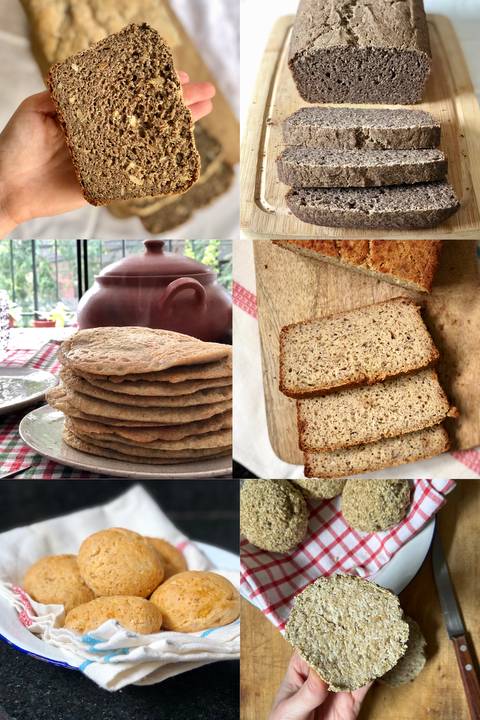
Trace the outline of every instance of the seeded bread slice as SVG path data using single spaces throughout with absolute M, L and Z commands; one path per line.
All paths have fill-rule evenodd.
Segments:
M 324 0 L 300 0 L 291 38 L 288 63 L 300 96 L 309 103 L 369 103 L 411 105 L 421 100 L 422 92 L 429 73 L 431 56 L 428 28 L 422 0 L 403 0 L 399 2 L 386 2 L 382 0 L 362 0 L 335 2 Z
M 439 354 L 422 320 L 419 307 L 411 299 L 399 297 L 344 313 L 288 325 L 280 331 L 280 391 L 289 397 L 297 399 L 313 397 L 343 388 L 366 384 L 370 385 L 379 381 L 413 372 L 420 368 L 430 367 L 437 361 Z
M 426 663 L 425 647 L 427 643 L 419 626 L 412 618 L 405 616 L 403 620 L 409 624 L 409 634 L 406 653 L 400 659 L 396 665 L 382 677 L 377 678 L 378 682 L 389 686 L 394 687 L 413 681 L 420 673 Z
M 342 266 L 412 290 L 429 292 L 437 269 L 444 241 L 436 239 L 407 240 L 272 240 L 272 243 L 305 257 Z
M 392 467 L 432 457 L 448 450 L 450 446 L 448 435 L 444 428 L 439 424 L 422 430 L 409 433 L 396 437 L 386 438 L 373 442 L 325 452 L 304 452 L 304 460 L 305 464 L 304 473 L 307 478 L 341 478 L 346 476 L 372 472 L 388 467 Z
M 108 38 L 52 67 L 47 82 L 84 196 L 93 205 L 109 204 L 112 200 L 185 193 L 199 177 L 200 160 L 194 144 L 192 115 L 182 100 L 181 84 L 175 69 L 169 48 L 157 32 L 146 24 L 140 25 L 132 24 Z
M 330 692 L 352 691 L 365 685 L 375 678 L 383 675 L 396 664 L 406 651 L 409 629 L 407 623 L 403 621 L 399 600 L 394 594 L 372 582 L 347 575 L 334 575 L 330 578 L 321 577 L 297 595 L 286 626 L 285 637 L 308 665 L 312 667 L 329 686 Z
M 358 148 L 375 149 L 397 148 L 402 149 L 433 148 L 439 146 L 441 133 L 440 123 L 428 112 L 417 110 L 403 109 L 332 107 L 308 107 L 299 109 L 283 122 L 283 134 L 286 145 L 301 145 L 311 147 L 350 149 Z
M 355 188 L 291 188 L 286 195 L 286 203 L 293 214 L 303 222 L 328 227 L 367 229 L 400 229 L 404 230 L 434 227 L 445 221 L 460 209 L 460 203 L 453 189 L 446 179 L 434 182 L 420 183 L 413 185 L 395 185 L 383 187 Z
M 350 150 L 314 148 L 295 145 L 286 148 L 277 159 L 277 169 L 279 180 L 284 184 L 296 187 L 364 187 L 409 184 L 441 180 L 447 172 L 447 159 L 441 151 L 434 149 L 383 150 L 357 149 Z
M 359 387 L 320 397 L 297 401 L 297 415 L 300 450 L 322 452 L 375 441 L 387 437 L 393 437 L 418 430 L 438 424 L 447 417 L 458 417 L 456 408 L 451 407 L 440 385 L 435 370 L 428 369 L 420 371 L 413 375 L 377 383 L 371 386 Z

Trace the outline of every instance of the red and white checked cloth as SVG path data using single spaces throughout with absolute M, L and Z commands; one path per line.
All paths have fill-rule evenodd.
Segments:
M 349 527 L 342 515 L 340 495 L 332 500 L 308 501 L 310 516 L 307 535 L 303 543 L 288 555 L 267 552 L 256 547 L 243 538 L 240 543 L 241 553 L 241 589 L 279 630 L 283 631 L 296 595 L 312 582 L 322 576 L 328 577 L 336 573 L 349 573 L 364 577 L 372 575 L 389 562 L 395 553 L 423 527 L 446 502 L 445 495 L 453 489 L 456 483 L 451 480 L 422 480 L 413 480 L 414 487 L 408 514 L 401 523 L 394 528 L 380 533 L 370 534 L 358 532 Z

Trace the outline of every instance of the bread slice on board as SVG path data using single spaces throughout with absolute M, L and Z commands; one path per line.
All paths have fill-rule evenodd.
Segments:
M 357 0 L 353 2 L 327 2 L 323 0 L 300 0 L 292 32 L 288 61 L 297 90 L 303 99 L 311 103 L 325 103 L 392 104 L 411 105 L 421 100 L 422 92 L 430 70 L 431 54 L 428 28 L 422 0 L 404 0 L 400 2 L 386 2 L 382 0 Z
M 283 121 L 283 134 L 286 145 L 300 145 L 311 147 L 350 149 L 358 148 L 373 149 L 396 148 L 400 149 L 433 148 L 439 146 L 441 133 L 440 123 L 428 112 L 418 110 L 406 109 L 331 107 L 303 107 Z
M 325 452 L 304 452 L 304 458 L 305 466 L 304 473 L 307 478 L 338 478 L 365 473 L 373 472 L 384 468 L 397 466 L 431 457 L 447 451 L 450 446 L 448 435 L 444 428 L 439 424 L 425 429 L 390 438 L 384 438 L 378 441 Z
M 295 187 L 360 187 L 383 186 L 420 183 L 441 180 L 446 174 L 448 167 L 447 159 L 441 151 L 434 149 L 411 149 L 407 150 L 389 149 L 384 150 L 356 149 L 326 149 L 294 145 L 288 147 L 282 152 L 277 161 L 278 178 L 282 183 Z
M 304 451 L 312 451 L 323 452 L 376 441 L 386 437 L 393 437 L 418 430 L 438 424 L 448 416 L 457 417 L 456 408 L 451 407 L 439 383 L 436 371 L 427 368 L 409 376 L 389 380 L 370 386 L 359 387 L 320 397 L 297 401 L 297 414 L 300 448 Z
M 411 299 L 399 297 L 344 313 L 314 320 L 309 320 L 284 327 L 280 334 L 280 390 L 287 396 L 298 399 L 311 397 L 343 388 L 372 383 L 407 374 L 419 369 L 432 366 L 438 358 L 439 354 L 422 320 L 419 307 Z
M 181 86 L 168 46 L 157 32 L 146 24 L 140 25 L 132 24 L 110 37 L 52 67 L 46 81 L 60 121 L 84 197 L 93 205 L 109 204 L 112 200 L 185 193 L 199 177 L 200 162 L 194 141 L 192 115 L 183 102 Z
M 413 290 L 429 292 L 437 269 L 444 241 L 436 239 L 423 240 L 285 240 L 271 240 L 276 245 L 304 257 L 337 265 Z
M 291 188 L 286 195 L 287 206 L 296 217 L 306 223 L 329 227 L 393 230 L 410 230 L 434 227 L 445 221 L 460 209 L 460 203 L 453 189 L 447 179 L 434 182 L 420 183 L 412 185 L 394 185 L 383 187 L 351 188 Z

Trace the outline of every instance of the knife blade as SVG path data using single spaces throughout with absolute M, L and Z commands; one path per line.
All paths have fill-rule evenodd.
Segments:
M 480 688 L 473 664 L 458 606 L 455 598 L 441 541 L 439 530 L 437 525 L 433 543 L 432 558 L 434 576 L 436 585 L 449 639 L 452 640 L 472 720 L 480 720 Z

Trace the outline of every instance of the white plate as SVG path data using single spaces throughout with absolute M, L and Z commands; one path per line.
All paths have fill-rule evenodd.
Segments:
M 436 514 L 426 524 L 419 533 L 414 536 L 404 545 L 398 551 L 388 563 L 376 573 L 366 578 L 383 587 L 392 590 L 397 596 L 410 584 L 422 566 L 429 551 L 434 535 L 436 524 Z M 242 596 L 251 602 L 250 598 L 241 590 Z
M 25 368 L 0 368 L 0 415 L 11 413 L 24 407 L 44 399 L 45 392 L 58 384 L 58 377 L 48 372 L 42 370 Z
M 68 466 L 96 473 L 119 477 L 128 477 L 146 479 L 187 478 L 205 478 L 232 475 L 231 457 L 227 456 L 219 458 L 199 460 L 177 464 L 155 466 L 150 464 L 133 463 L 92 455 L 75 449 L 64 443 L 61 437 L 62 433 L 64 414 L 47 405 L 32 411 L 22 419 L 19 428 L 21 438 L 32 449 L 49 459 Z
M 66 661 L 65 656 L 60 649 L 51 646 L 29 631 L 19 620 L 17 611 L 8 603 L 6 599 L 0 596 L 0 638 L 23 653 L 55 665 L 76 670 L 76 666 L 71 665 Z M 239 572 L 239 557 L 228 551 L 200 542 L 195 543 L 215 567 Z

